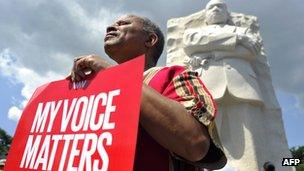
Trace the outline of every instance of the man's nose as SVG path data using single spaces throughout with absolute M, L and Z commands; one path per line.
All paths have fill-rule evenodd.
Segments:
M 116 25 L 114 24 L 112 25 L 107 27 L 106 30 L 107 33 L 113 31 L 117 31 L 118 30 Z

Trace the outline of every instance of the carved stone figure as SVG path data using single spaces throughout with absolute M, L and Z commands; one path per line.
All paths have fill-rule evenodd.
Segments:
M 290 157 L 282 120 L 282 114 L 274 92 L 270 75 L 270 71 L 259 30 L 258 22 L 256 17 L 237 13 L 232 13 L 228 12 L 226 3 L 222 0 L 212 0 L 207 4 L 205 9 L 194 14 L 184 17 L 172 19 L 168 21 L 167 64 L 181 64 L 186 65 L 199 73 L 204 83 L 218 103 L 218 116 L 216 119 L 217 128 L 228 159 L 227 167 L 245 171 L 252 170 L 261 170 L 263 164 L 267 161 L 273 162 L 277 170 L 291 170 L 292 168 L 281 167 L 282 158 Z

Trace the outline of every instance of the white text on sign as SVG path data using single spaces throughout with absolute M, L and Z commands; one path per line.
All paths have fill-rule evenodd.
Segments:
M 105 146 L 111 146 L 113 139 L 112 135 L 110 131 L 115 128 L 115 122 L 110 122 L 111 114 L 116 111 L 116 106 L 112 104 L 114 97 L 120 95 L 120 89 L 109 91 L 108 93 L 102 92 L 96 95 L 84 96 L 70 100 L 66 99 L 57 101 L 51 101 L 38 104 L 35 116 L 26 145 L 19 168 L 32 169 L 38 169 L 39 166 L 44 170 L 53 170 L 54 161 L 59 146 L 63 146 L 58 170 L 99 170 L 104 171 L 108 169 L 109 159 Z M 61 112 L 60 134 L 51 134 L 53 129 L 55 119 L 60 110 Z M 105 130 L 98 135 L 94 133 L 78 133 L 79 131 L 83 132 L 88 130 L 92 131 L 101 130 Z M 100 160 L 92 160 L 91 156 L 96 152 L 99 154 Z M 80 158 L 77 167 L 74 162 L 75 157 Z M 101 107 L 105 110 L 101 113 L 97 113 Z M 73 133 L 65 133 L 68 129 Z M 79 144 L 81 144 L 82 148 L 79 148 Z M 102 160 L 102 164 L 98 163 Z

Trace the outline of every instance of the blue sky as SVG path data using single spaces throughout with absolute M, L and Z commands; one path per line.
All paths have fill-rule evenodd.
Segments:
M 279 91 L 276 91 L 277 96 L 283 112 L 283 117 L 284 125 L 287 137 L 288 143 L 290 147 L 295 146 L 304 145 L 303 136 L 302 130 L 304 130 L 304 125 L 303 127 L 304 120 L 303 113 L 303 109 L 300 108 L 297 103 L 298 103 L 296 98 L 291 94 L 284 92 L 277 90 Z
M 20 0 L 0 1 L 0 121 L 0 127 L 4 129 L 13 135 L 20 112 L 36 87 L 46 82 L 61 78 L 68 74 L 74 57 L 79 55 L 96 53 L 108 59 L 103 51 L 102 37 L 104 36 L 105 27 L 111 23 L 119 16 L 125 13 L 134 13 L 147 16 L 160 25 L 163 31 L 166 32 L 166 21 L 171 18 L 184 16 L 201 10 L 207 2 L 199 0 L 177 0 L 165 1 L 157 0 L 153 1 L 115 0 L 110 1 L 96 0 L 87 1 L 81 0 L 72 1 Z M 303 72 L 304 60 L 304 21 L 302 17 L 304 13 L 304 3 L 299 0 L 291 0 L 287 2 L 283 0 L 253 1 L 232 0 L 226 1 L 231 11 L 254 15 L 258 17 L 260 22 L 260 31 L 263 38 L 271 69 L 272 77 L 277 96 L 283 112 L 284 124 L 289 146 L 304 145 L 304 76 Z M 166 52 L 158 63 L 164 66 Z

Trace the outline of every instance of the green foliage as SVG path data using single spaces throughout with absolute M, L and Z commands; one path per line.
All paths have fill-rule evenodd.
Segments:
M 304 158 L 304 146 L 301 146 L 297 147 L 293 147 L 289 150 L 291 151 L 293 157 L 296 158 L 301 159 L 303 162 Z
M 292 147 L 290 150 L 292 154 L 293 158 L 297 158 L 301 160 L 301 165 L 300 163 L 297 167 L 296 165 L 296 170 L 299 171 L 304 171 L 304 146 L 300 146 L 298 147 Z
M 304 164 L 299 164 L 301 165 L 296 166 L 296 170 L 299 171 L 304 171 Z
M 10 146 L 10 145 L 12 141 L 12 137 L 6 133 L 6 131 L 0 128 L 0 159 L 2 158 L 6 158 L 6 154 L 8 153 Z

